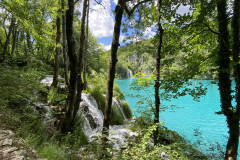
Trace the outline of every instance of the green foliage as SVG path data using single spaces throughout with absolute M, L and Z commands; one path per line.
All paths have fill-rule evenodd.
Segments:
M 119 109 L 118 109 L 116 105 L 112 105 L 112 111 L 110 117 L 110 123 L 109 121 L 110 125 L 123 125 L 124 123 L 124 118 L 122 114 Z
M 48 93 L 48 94 L 47 98 L 49 103 L 53 105 L 64 105 L 66 101 L 67 95 L 63 93 L 61 93 L 61 91 L 57 88 L 51 87 Z
M 0 106 L 18 107 L 26 105 L 28 102 L 34 100 L 36 97 L 36 91 L 40 90 L 41 86 L 39 81 L 42 76 L 43 73 L 37 71 L 33 69 L 29 69 L 27 68 L 26 70 L 22 69 L 8 67 L 6 68 L 0 67 L 1 76 L 0 77 L 0 91 L 1 89 L 0 96 Z
M 105 99 L 106 99 L 102 92 L 101 91 L 102 87 L 101 89 L 101 86 L 97 85 L 95 86 L 91 86 L 94 88 L 91 88 L 89 92 L 91 96 L 92 95 L 96 101 L 98 105 L 98 110 L 99 108 L 102 112 L 103 113 L 104 113 L 105 107 Z
M 113 90 L 113 97 L 114 97 L 118 100 L 124 100 L 125 98 L 125 96 L 121 90 L 118 84 L 114 83 Z
M 159 145 L 153 147 L 149 144 L 152 143 L 149 141 L 151 137 L 153 132 L 156 128 L 156 125 L 150 127 L 146 130 L 148 130 L 141 139 L 140 143 L 128 142 L 125 147 L 127 147 L 126 148 L 121 156 L 121 159 L 127 160 L 134 159 L 151 159 L 155 160 L 164 158 L 173 159 L 187 159 L 183 154 L 176 149 L 173 149 L 173 148 L 169 146 Z M 161 156 L 164 151 L 165 155 L 164 157 Z M 119 157 L 115 158 L 118 159 Z
M 125 100 L 122 104 L 121 102 L 121 105 L 123 109 L 123 111 L 127 119 L 131 119 L 132 117 L 132 112 L 127 102 Z
M 65 144 L 65 147 L 70 148 L 76 150 L 80 147 L 78 146 L 80 146 L 88 144 L 88 140 L 86 136 L 83 131 L 83 118 L 82 120 L 81 116 L 77 115 L 75 121 L 73 128 L 73 132 L 71 133 L 65 134 L 67 135 L 62 135 L 60 134 L 61 138 L 60 136 L 61 142 L 64 146 Z

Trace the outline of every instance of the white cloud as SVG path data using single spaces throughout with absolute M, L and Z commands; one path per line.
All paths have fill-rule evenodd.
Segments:
M 110 0 L 102 0 L 102 3 L 101 3 L 103 6 L 97 4 L 92 3 L 92 6 L 89 6 L 93 9 L 92 10 L 90 13 L 90 28 L 94 35 L 99 38 L 103 37 L 107 37 L 112 35 L 113 33 L 114 24 L 112 11 L 111 10 L 111 5 Z
M 118 2 L 118 0 L 113 0 L 114 4 L 117 4 Z
M 105 44 L 103 48 L 106 50 L 110 50 L 111 49 L 111 45 L 107 45 L 106 47 Z
M 153 26 L 149 27 L 147 27 L 143 33 L 144 34 L 144 38 L 145 37 L 151 38 L 154 37 L 156 34 L 155 30 L 154 32 L 152 28 Z

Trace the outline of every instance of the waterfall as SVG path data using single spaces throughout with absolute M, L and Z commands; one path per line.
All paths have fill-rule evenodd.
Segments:
M 84 93 L 82 93 L 82 100 L 80 103 L 80 105 L 78 113 L 82 117 L 83 129 L 84 134 L 87 136 L 89 141 L 91 141 L 95 140 L 94 136 L 98 136 L 102 134 L 103 122 L 104 117 L 102 111 L 98 109 L 98 106 L 96 101 L 91 95 Z M 121 147 L 130 139 L 135 142 L 136 137 L 139 133 L 133 132 L 129 129 L 130 124 L 127 125 L 116 125 L 110 126 L 109 134 L 109 143 L 111 143 L 115 148 L 119 148 Z M 40 115 L 42 115 L 45 122 L 49 123 L 56 120 L 52 116 L 52 109 L 48 106 L 44 104 L 40 103 L 41 104 L 36 104 L 36 109 L 33 110 Z M 119 102 L 114 98 L 113 97 L 112 105 L 115 105 L 122 114 L 125 120 L 127 119 Z M 46 85 L 50 86 L 52 82 L 52 77 L 50 74 L 50 76 L 46 76 L 46 78 L 40 82 Z M 132 78 L 132 72 L 133 71 L 129 70 L 129 77 Z
M 103 114 L 98 108 L 97 102 L 96 101 L 92 96 L 85 93 L 82 93 L 82 100 L 80 104 L 80 107 L 79 114 L 81 114 L 84 120 L 83 123 L 84 132 L 87 137 L 91 138 L 100 134 L 102 134 L 101 133 L 103 126 Z
M 132 79 L 133 78 L 133 74 L 131 70 L 129 69 L 127 69 L 127 77 L 128 79 Z
M 124 118 L 124 120 L 128 120 L 127 119 L 120 104 L 115 98 L 113 98 L 112 105 L 114 105 L 114 103 L 117 107 L 119 111 L 120 111 Z

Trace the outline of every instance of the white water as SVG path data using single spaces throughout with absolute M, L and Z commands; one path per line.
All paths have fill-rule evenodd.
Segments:
M 116 105 L 118 109 L 122 114 L 124 118 L 124 120 L 128 120 L 127 119 L 120 104 L 114 97 L 112 100 L 112 105 Z
M 81 114 L 84 119 L 84 125 L 83 123 L 84 128 L 84 130 L 83 128 L 85 134 L 88 138 L 92 138 L 93 136 L 97 136 L 101 133 L 103 126 L 103 114 L 98 108 L 97 102 L 96 101 L 92 96 L 85 93 L 82 93 L 82 100 L 80 104 L 80 107 L 79 114 Z
M 133 78 L 133 74 L 131 70 L 129 68 L 127 71 L 127 77 L 128 79 L 132 79 Z
M 90 141 L 94 140 L 96 136 L 101 136 L 103 125 L 103 121 L 104 117 L 102 111 L 98 109 L 98 106 L 96 101 L 91 95 L 84 93 L 82 93 L 82 100 L 80 103 L 80 105 L 78 113 L 83 119 L 83 130 L 84 134 L 88 137 Z M 130 139 L 134 141 L 136 136 L 139 134 L 135 132 L 132 132 L 129 128 L 128 130 L 129 125 L 113 125 L 115 126 L 110 126 L 109 134 L 110 143 L 112 143 L 115 148 L 119 148 L 123 146 L 128 139 Z M 52 111 L 50 107 L 42 104 L 41 105 L 37 105 L 45 111 L 43 114 L 45 121 L 48 122 L 54 119 L 55 120 L 52 116 Z M 51 86 L 53 80 L 53 76 L 52 75 L 48 75 L 40 82 L 42 83 L 47 87 Z M 113 97 L 112 105 L 116 105 L 119 110 L 122 114 L 124 118 L 124 120 L 128 120 L 127 119 L 119 102 L 114 98 Z M 132 71 L 130 70 L 131 71 L 129 75 L 132 76 Z

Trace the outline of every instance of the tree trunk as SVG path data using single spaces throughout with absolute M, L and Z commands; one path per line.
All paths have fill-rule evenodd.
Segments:
M 88 42 L 88 37 L 89 21 L 89 6 L 90 8 L 89 0 L 88 0 L 88 4 L 86 5 L 88 5 L 87 12 L 87 18 L 86 22 L 87 22 L 86 26 L 86 30 L 85 43 L 83 58 L 83 82 L 84 80 L 83 85 L 83 89 L 86 90 L 87 88 L 87 81 L 86 77 L 87 63 L 87 58 Z
M 218 77 L 219 81 L 219 85 L 221 104 L 222 111 L 223 113 L 226 117 L 229 130 L 229 137 L 226 150 L 225 157 L 226 160 L 236 160 L 237 156 L 237 152 L 239 137 L 239 109 L 236 109 L 236 113 L 234 110 L 231 103 L 232 98 L 231 95 L 231 90 L 230 69 L 230 54 L 231 52 L 229 42 L 228 23 L 228 19 L 226 11 L 227 5 L 226 0 L 218 0 L 217 6 L 218 16 L 219 34 L 220 32 L 219 39 L 219 52 L 218 57 L 219 73 Z M 239 37 L 238 40 L 239 42 Z
M 162 40 L 163 34 L 163 29 L 161 23 L 161 14 L 162 0 L 158 0 L 158 24 L 159 38 L 158 49 L 156 59 L 156 78 L 154 88 L 155 86 L 155 114 L 154 123 L 157 124 L 157 127 L 155 131 L 154 132 L 154 145 L 156 145 L 158 140 L 159 120 L 159 108 L 161 103 L 160 100 L 159 92 L 160 84 L 160 75 L 161 57 Z
M 110 61 L 108 77 L 107 84 L 106 99 L 104 116 L 103 131 L 102 130 L 103 135 L 104 135 L 102 139 L 103 149 L 105 149 L 108 140 L 109 132 L 109 125 L 111 110 L 112 101 L 113 93 L 113 85 L 115 76 L 115 72 L 117 60 L 117 52 L 119 44 L 120 30 L 121 26 L 121 22 L 124 8 L 126 4 L 126 0 L 119 0 L 117 6 L 116 4 L 115 13 L 116 13 L 115 18 L 115 23 L 114 28 L 113 39 L 111 47 L 111 57 Z
M 8 52 L 8 48 L 10 41 L 11 34 L 14 26 L 15 24 L 15 18 L 12 17 L 11 22 L 9 28 L 8 34 L 7 35 L 6 40 L 4 44 L 3 53 L 3 63 L 6 62 Z
M 29 32 L 26 32 L 27 48 L 25 54 L 26 52 L 26 64 L 29 64 L 29 55 L 33 54 L 32 53 L 32 47 L 30 39 L 30 35 Z
M 16 55 L 19 55 L 19 36 L 20 32 L 18 31 L 17 30 L 16 37 Z
M 77 94 L 75 103 L 74 108 L 73 117 L 74 119 L 76 115 L 79 108 L 80 103 L 81 99 L 81 95 L 83 87 L 81 73 L 82 75 L 82 70 L 83 54 L 84 48 L 85 32 L 85 21 L 86 17 L 87 1 L 89 0 L 84 0 L 83 7 L 82 17 L 81 24 L 81 29 L 80 42 L 78 54 L 78 75 L 77 90 Z
M 15 51 L 18 38 L 18 32 L 17 27 L 14 27 L 14 29 L 12 33 L 13 35 L 13 40 L 11 52 L 11 55 L 14 56 Z
M 233 15 L 232 24 L 232 31 L 233 41 L 233 61 L 234 65 L 233 66 L 234 70 L 234 74 L 236 85 L 235 92 L 236 96 L 236 103 L 237 101 L 236 108 L 236 112 L 234 112 L 232 116 L 227 117 L 228 124 L 229 128 L 229 137 L 227 145 L 227 149 L 225 155 L 225 159 L 228 160 L 235 160 L 237 159 L 239 140 L 239 119 L 240 113 L 239 115 L 240 109 L 240 77 L 239 54 L 239 7 L 240 3 L 239 0 L 235 0 L 234 3 Z
M 60 44 L 61 36 L 60 25 L 61 27 L 61 20 L 59 16 L 57 16 L 56 23 L 56 37 L 55 46 L 56 44 L 55 49 L 54 64 L 54 70 L 53 81 L 51 86 L 52 86 L 56 88 L 58 84 L 59 67 L 59 63 L 60 47 L 58 45 Z
M 227 145 L 227 147 L 225 155 L 225 160 L 237 160 L 238 147 L 239 141 L 239 117 L 238 115 L 233 113 L 233 114 L 227 117 L 227 119 L 229 130 L 229 137 Z
M 67 89 L 69 85 L 68 70 L 68 61 L 66 49 L 66 20 L 64 7 L 65 5 L 64 0 L 62 0 L 61 4 L 62 6 L 62 39 L 63 53 L 64 67 L 64 71 L 65 83 Z
M 75 43 L 73 37 L 73 22 L 74 4 L 74 0 L 68 0 L 68 9 L 66 12 L 66 33 L 67 37 L 68 53 L 70 64 L 70 78 L 68 92 L 66 105 L 66 109 L 65 114 L 60 124 L 61 130 L 64 133 L 71 132 L 73 120 L 73 112 L 75 99 L 76 95 L 77 79 L 77 73 L 78 75 L 77 68 L 77 57 L 75 53 Z

